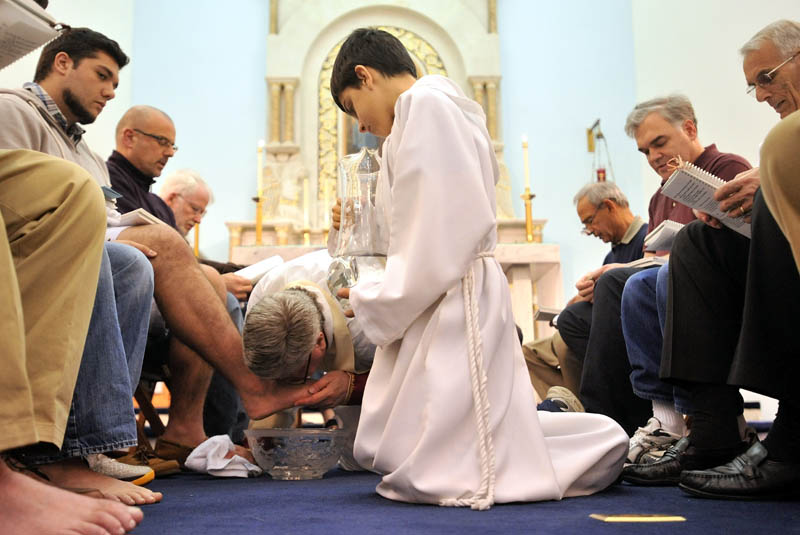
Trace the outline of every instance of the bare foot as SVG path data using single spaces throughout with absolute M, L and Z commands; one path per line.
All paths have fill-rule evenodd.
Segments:
M 142 505 L 156 503 L 162 499 L 162 494 L 127 482 L 118 480 L 92 471 L 82 460 L 76 458 L 36 467 L 49 477 L 52 483 L 59 487 L 66 488 L 96 488 L 107 498 L 117 500 L 128 505 Z
M 0 517 L 3 521 L 0 525 L 0 534 L 5 535 L 41 534 L 120 535 L 134 529 L 143 518 L 142 510 L 108 500 L 90 498 L 66 491 L 37 481 L 30 477 L 10 470 L 3 461 L 0 461 Z
M 234 444 L 234 449 L 229 451 L 223 458 L 231 458 L 236 455 L 240 456 L 248 461 L 253 464 L 256 464 L 255 460 L 251 451 L 248 449 L 242 446 Z

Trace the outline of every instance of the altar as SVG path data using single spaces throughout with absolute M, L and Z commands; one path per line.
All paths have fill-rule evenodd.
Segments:
M 499 243 L 495 250 L 495 257 L 500 263 L 507 277 L 510 287 L 514 319 L 523 331 L 523 340 L 527 342 L 539 337 L 548 336 L 553 333 L 553 328 L 544 322 L 534 322 L 534 315 L 537 307 L 563 307 L 563 296 L 559 246 L 555 244 L 531 243 Z M 280 255 L 286 262 L 301 255 L 324 248 L 323 243 L 313 245 L 238 245 L 231 248 L 231 262 L 243 264 L 250 264 L 274 255 Z

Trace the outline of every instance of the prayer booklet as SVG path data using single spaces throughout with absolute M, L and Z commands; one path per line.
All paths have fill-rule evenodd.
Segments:
M 149 224 L 160 224 L 167 225 L 167 224 L 149 212 L 142 208 L 140 208 L 121 215 L 119 225 L 117 226 L 133 226 Z
M 646 251 L 666 251 L 670 250 L 676 235 L 684 226 L 684 224 L 669 220 L 664 220 L 652 231 L 645 236 L 644 243 Z
M 749 238 L 751 234 L 750 224 L 745 222 L 741 217 L 731 218 L 719 209 L 719 204 L 713 197 L 715 191 L 725 183 L 722 179 L 688 162 L 682 162 L 661 188 L 662 193 L 668 197 L 692 208 L 709 214 L 716 218 L 724 225 Z
M 235 272 L 234 274 L 249 280 L 254 284 L 260 280 L 267 272 L 284 263 L 282 257 L 278 255 L 274 255 L 253 264 Z
M 0 69 L 4 68 L 20 58 L 53 39 L 58 35 L 59 24 L 37 4 L 32 0 L 0 0 Z
M 663 265 L 668 262 L 668 257 L 664 256 L 645 256 L 641 258 L 628 263 L 624 265 L 624 267 L 631 268 L 644 268 Z

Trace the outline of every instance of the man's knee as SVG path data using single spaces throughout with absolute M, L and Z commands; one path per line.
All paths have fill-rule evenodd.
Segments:
M 174 229 L 166 225 L 156 224 L 149 225 L 140 225 L 127 228 L 120 235 L 120 239 L 129 240 L 143 244 L 156 251 L 157 255 L 152 261 L 157 264 L 163 258 L 184 257 L 184 262 L 190 259 L 194 262 L 194 257 L 188 244 Z
M 221 276 L 216 270 L 209 266 L 204 264 L 198 264 L 201 270 L 211 284 L 217 294 L 223 302 L 227 302 L 227 290 L 224 281 Z

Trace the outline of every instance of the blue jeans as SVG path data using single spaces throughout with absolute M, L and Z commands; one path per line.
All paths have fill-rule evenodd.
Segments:
M 64 459 L 129 447 L 137 445 L 137 433 L 132 402 L 133 386 L 138 383 L 146 343 L 150 306 L 153 290 L 153 271 L 149 260 L 138 250 L 130 246 L 107 241 L 103 252 L 96 296 L 67 424 L 63 445 L 59 456 L 35 457 L 30 460 L 38 464 L 49 463 Z
M 636 395 L 644 399 L 665 401 L 673 404 L 678 412 L 685 414 L 691 414 L 688 394 L 685 390 L 665 382 L 659 378 L 666 311 L 668 280 L 668 263 L 657 269 L 646 269 L 630 277 L 627 281 L 623 292 L 621 314 L 623 331 L 629 360 L 632 369 L 630 377 L 632 386 Z

